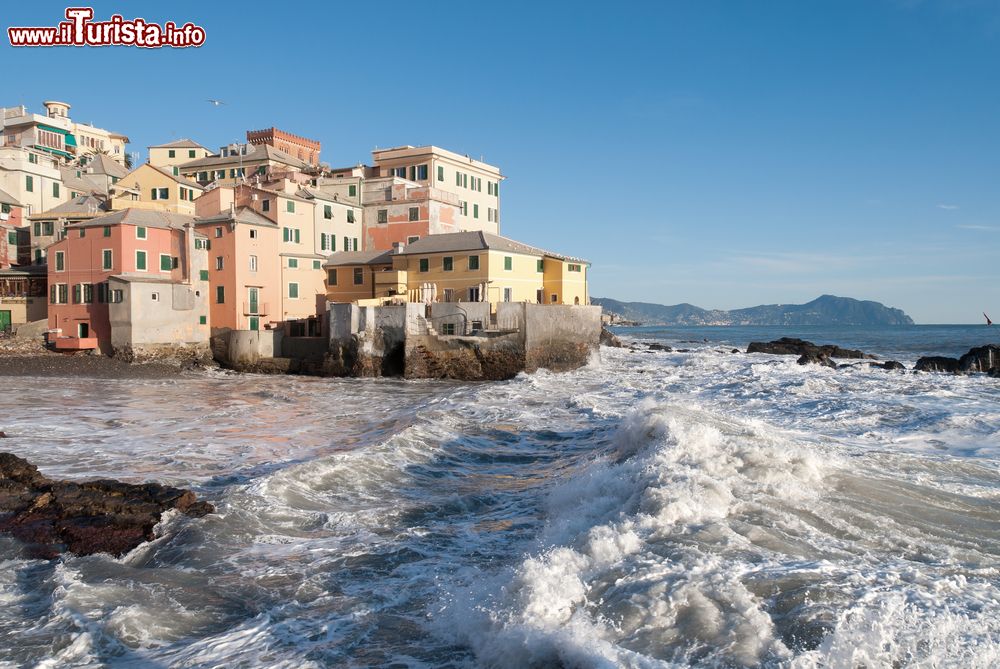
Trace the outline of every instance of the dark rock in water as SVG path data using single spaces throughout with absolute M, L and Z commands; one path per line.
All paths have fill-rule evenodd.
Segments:
M 604 327 L 602 327 L 600 334 L 600 344 L 611 347 L 622 348 L 623 344 L 619 338 Z
M 959 359 L 958 371 L 963 372 L 980 372 L 989 373 L 1000 370 L 1000 345 L 991 344 L 971 349 Z
M 214 506 L 205 502 L 199 502 L 191 491 L 149 483 L 137 485 L 111 480 L 80 482 L 50 480 L 40 473 L 34 465 L 10 453 L 0 453 L 0 532 L 8 533 L 26 544 L 33 557 L 52 558 L 65 551 L 81 555 L 104 553 L 120 556 L 154 537 L 153 529 L 165 511 L 175 509 L 189 516 L 198 517 L 214 512 Z
M 657 343 L 648 343 L 646 347 L 650 350 L 657 351 L 671 352 L 674 350 L 669 346 Z
M 919 358 L 913 370 L 918 371 L 949 372 L 954 373 L 959 371 L 959 360 L 954 358 L 935 356 L 926 356 Z
M 729 353 L 736 354 L 740 353 L 740 350 L 735 348 L 733 348 Z
M 676 352 L 681 353 L 686 353 L 690 352 L 690 349 L 677 349 Z
M 816 364 L 836 369 L 838 365 L 825 353 L 820 352 L 813 354 L 807 353 L 802 355 L 797 361 L 798 365 Z
M 4 431 L 0 431 L 0 438 L 7 438 L 7 436 L 5 432 Z
M 875 367 L 889 371 L 900 370 L 905 370 L 906 368 L 903 364 L 896 361 L 890 360 L 883 363 L 870 363 L 871 367 Z
M 753 342 L 748 346 L 747 353 L 762 353 L 782 355 L 804 355 L 817 356 L 822 353 L 829 357 L 838 358 L 859 359 L 866 358 L 874 360 L 874 356 L 868 355 L 859 350 L 844 349 L 834 345 L 816 345 L 811 342 L 795 338 L 784 337 L 770 342 Z

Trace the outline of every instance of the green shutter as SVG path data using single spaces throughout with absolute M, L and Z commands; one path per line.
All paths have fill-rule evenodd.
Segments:
M 286 211 L 289 213 L 294 213 L 295 209 L 295 204 L 292 200 L 288 200 L 286 206 Z
M 349 185 L 349 196 L 351 197 L 355 197 L 357 193 L 357 189 L 356 185 Z
M 298 298 L 298 283 L 289 283 L 288 288 L 288 294 L 289 298 Z
M 544 270 L 544 260 L 542 259 L 538 259 L 537 262 L 537 272 L 543 272 Z
M 294 258 L 289 258 L 288 261 L 288 267 L 291 268 L 298 268 L 298 260 Z
M 508 256 L 504 258 L 504 269 L 509 271 L 512 270 L 512 257 Z
M 204 325 L 208 324 L 207 323 L 207 316 L 203 315 L 199 317 L 199 324 Z
M 294 240 L 296 244 L 300 243 L 300 230 L 298 229 L 294 229 Z
M 52 187 L 52 191 L 53 197 L 59 197 L 60 193 L 59 183 L 57 182 L 53 182 Z
M 33 192 L 33 177 L 27 174 L 26 179 L 26 191 L 29 192 Z
M 170 256 L 166 255 L 160 255 L 160 267 L 161 271 L 170 271 L 172 268 L 172 261 Z
M 225 301 L 224 286 L 218 286 L 216 290 L 217 290 L 217 303 L 222 305 Z
M 437 180 L 443 182 L 444 180 L 444 170 L 443 166 L 438 166 L 437 169 Z
M 207 270 L 200 270 L 200 279 L 203 281 L 209 281 L 209 271 Z
M 147 266 L 146 261 L 146 251 L 136 251 L 136 266 L 137 270 L 146 270 Z
M 419 272 L 429 272 L 429 259 L 425 258 L 421 258 L 419 261 Z
M 313 269 L 317 269 L 315 270 L 321 269 L 321 261 L 319 260 L 313 260 Z
M 110 237 L 111 235 L 111 227 L 109 226 L 104 226 L 103 229 L 103 236 L 106 237 Z
M 112 250 L 103 250 L 103 269 L 108 270 L 112 269 Z

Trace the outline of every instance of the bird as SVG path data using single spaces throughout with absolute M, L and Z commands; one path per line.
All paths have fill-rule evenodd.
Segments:
M 214 99 L 208 99 L 207 101 L 211 104 L 216 107 L 227 104 L 226 102 L 220 100 Z

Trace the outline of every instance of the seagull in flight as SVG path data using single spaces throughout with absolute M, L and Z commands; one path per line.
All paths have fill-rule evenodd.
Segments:
M 211 104 L 216 107 L 227 104 L 226 102 L 220 100 L 214 99 L 208 99 L 207 101 Z

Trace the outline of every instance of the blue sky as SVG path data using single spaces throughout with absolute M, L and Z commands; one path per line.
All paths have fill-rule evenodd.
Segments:
M 193 21 L 207 29 L 206 46 L 187 50 L 116 48 L 14 49 L 0 45 L 4 105 L 25 104 L 37 110 L 43 98 L 70 101 L 74 118 L 128 134 L 145 161 L 145 146 L 188 136 L 212 148 L 242 138 L 246 129 L 274 126 L 323 141 L 323 160 L 337 166 L 368 162 L 373 147 L 432 143 L 497 164 L 505 174 L 502 232 L 510 237 L 590 259 L 593 296 L 721 308 L 807 301 L 823 293 L 877 300 L 905 310 L 919 322 L 977 322 L 983 309 L 1000 319 L 1000 4 L 985 0 L 821 0 L 699 2 L 309 3 L 300 1 L 268 10 L 246 3 L 93 3 L 98 20 L 116 13 L 160 23 Z M 5 6 L 3 26 L 57 24 L 66 4 L 36 2 Z M 206 98 L 225 99 L 227 106 L 211 107 Z

